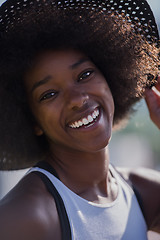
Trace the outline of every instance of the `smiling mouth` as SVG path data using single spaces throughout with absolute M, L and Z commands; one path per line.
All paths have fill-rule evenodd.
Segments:
M 99 108 L 95 109 L 92 113 L 85 117 L 81 119 L 70 124 L 69 125 L 70 128 L 76 129 L 86 126 L 94 125 L 93 124 L 97 119 L 100 113 L 99 109 L 97 109 Z

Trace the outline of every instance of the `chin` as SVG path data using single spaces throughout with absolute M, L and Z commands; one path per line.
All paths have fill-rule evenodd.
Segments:
M 92 153 L 97 152 L 103 150 L 107 147 L 110 141 L 111 137 L 111 136 L 106 138 L 102 141 L 101 139 L 101 141 L 97 141 L 92 144 L 87 145 L 87 152 L 94 152 Z

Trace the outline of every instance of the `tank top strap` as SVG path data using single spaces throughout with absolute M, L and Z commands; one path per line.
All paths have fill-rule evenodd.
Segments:
M 130 182 L 131 183 L 127 183 L 125 179 L 123 177 L 121 173 L 119 172 L 118 171 L 115 167 L 114 165 L 110 164 L 110 170 L 112 175 L 115 176 L 115 175 L 124 183 L 122 184 L 125 184 L 130 190 L 131 191 L 135 194 L 137 200 L 142 212 L 142 213 L 144 217 L 144 208 L 142 199 L 140 194 L 137 189 L 135 185 L 134 185 Z
M 71 230 L 69 221 L 65 207 L 63 200 L 59 193 L 53 184 L 47 176 L 43 173 L 38 171 L 34 171 L 34 173 L 40 177 L 49 193 L 50 193 L 55 201 L 56 206 L 60 222 L 62 238 L 62 240 L 72 240 L 71 234 Z M 59 179 L 58 175 L 55 170 L 50 164 L 44 161 L 42 161 L 33 166 L 36 167 L 41 168 L 49 172 L 57 178 Z
M 49 172 L 57 178 L 59 179 L 59 177 L 56 171 L 48 162 L 44 161 L 41 161 L 37 163 L 34 167 L 38 167 L 43 169 Z

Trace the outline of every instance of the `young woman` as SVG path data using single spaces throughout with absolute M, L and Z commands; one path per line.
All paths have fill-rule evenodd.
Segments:
M 126 240 L 147 239 L 147 229 L 160 232 L 160 174 L 152 170 L 142 170 L 132 171 L 119 169 L 119 172 L 110 165 L 107 147 L 111 137 L 113 127 L 120 125 L 121 121 L 128 116 L 134 103 L 145 94 L 151 117 L 160 129 L 160 98 L 157 92 L 160 88 L 160 79 L 158 75 L 158 35 L 153 15 L 146 1 L 85 1 L 81 0 L 73 1 L 45 1 L 39 0 L 33 1 L 14 1 L 8 0 L 1 6 L 0 13 L 1 34 L 0 43 L 0 98 L 0 112 L 1 142 L 0 146 L 1 162 L 1 169 L 18 169 L 28 167 L 32 167 L 19 183 L 0 201 L 0 232 L 2 240 L 37 239 L 35 240 L 66 239 L 88 240 L 121 239 Z M 150 89 L 153 84 L 157 84 L 154 88 Z

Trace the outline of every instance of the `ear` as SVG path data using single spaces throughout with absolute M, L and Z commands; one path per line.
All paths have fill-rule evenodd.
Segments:
M 35 135 L 39 136 L 43 135 L 43 130 L 37 125 L 35 125 L 34 128 Z

